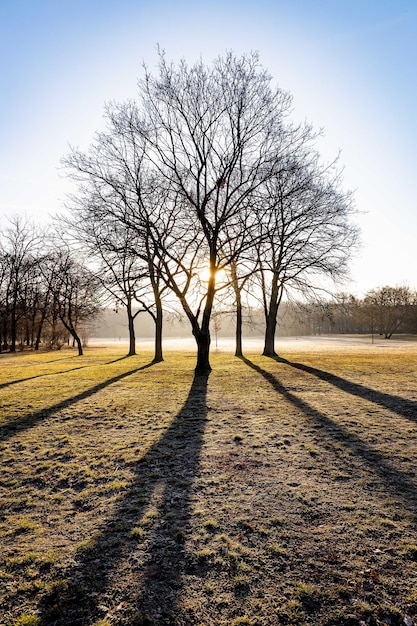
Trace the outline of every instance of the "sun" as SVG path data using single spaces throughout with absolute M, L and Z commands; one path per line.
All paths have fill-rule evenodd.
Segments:
M 198 275 L 201 282 L 207 283 L 210 277 L 210 269 L 208 266 L 204 266 L 199 270 Z M 227 272 L 222 268 L 216 271 L 216 284 L 218 285 L 227 282 Z

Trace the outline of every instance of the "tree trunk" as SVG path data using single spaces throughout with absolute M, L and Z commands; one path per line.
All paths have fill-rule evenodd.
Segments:
M 83 350 L 81 338 L 79 337 L 71 320 L 68 322 L 62 317 L 64 316 L 59 315 L 59 317 L 64 326 L 71 335 L 73 339 L 74 345 L 76 343 L 78 350 L 78 356 L 82 356 L 83 354 Z
M 194 334 L 197 344 L 197 362 L 195 370 L 195 374 L 202 375 L 210 373 L 212 368 L 211 368 L 209 360 L 210 348 L 210 332 L 208 331 L 205 332 L 201 331 L 197 334 Z
M 132 356 L 136 354 L 135 335 L 134 321 L 134 317 L 132 314 L 131 305 L 129 301 L 127 309 L 128 322 L 129 338 L 129 347 L 128 356 Z
M 71 335 L 73 338 L 73 342 L 74 348 L 76 343 L 78 351 L 78 356 L 82 356 L 83 354 L 83 350 L 81 338 L 78 335 L 74 328 L 75 327 L 70 327 L 64 324 L 69 331 Z
M 33 347 L 33 325 L 32 328 L 32 344 L 31 341 L 31 333 L 29 325 L 29 321 L 27 318 L 25 321 L 25 343 L 28 348 L 29 346 Z
M 75 335 L 75 339 L 77 344 L 78 350 L 78 355 L 81 356 L 83 355 L 83 351 L 82 342 L 80 338 L 76 332 Z
M 265 337 L 263 355 L 264 356 L 272 357 L 277 355 L 275 351 L 275 340 L 276 322 L 276 318 L 270 308 L 266 323 Z
M 282 289 L 279 285 L 277 276 L 273 276 L 271 288 L 271 294 L 268 309 L 266 315 L 266 321 L 265 338 L 263 356 L 273 357 L 277 356 L 275 349 L 275 335 L 277 323 L 277 318 L 278 310 L 282 295 Z
M 159 297 L 155 297 L 156 310 L 155 325 L 155 352 L 153 362 L 158 363 L 163 361 L 162 339 L 163 323 L 163 312 L 162 305 L 161 301 Z
M 10 350 L 12 353 L 16 352 L 17 330 L 17 325 L 16 314 L 14 309 L 12 309 L 11 319 L 10 330 L 11 337 Z
M 193 329 L 193 333 L 197 343 L 197 362 L 195 370 L 195 373 L 199 375 L 205 374 L 206 375 L 210 373 L 212 369 L 209 362 L 211 338 L 210 335 L 210 322 L 214 299 L 215 293 L 215 261 L 212 257 L 210 265 L 210 277 L 208 283 L 206 302 L 203 314 L 203 316 L 200 330 Z
M 236 304 L 236 317 L 235 340 L 235 357 L 243 357 L 242 346 L 242 304 L 241 295 L 242 287 L 239 287 L 239 282 L 237 274 L 237 264 L 234 260 L 230 265 L 231 274 L 233 291 L 234 291 Z
M 46 307 L 45 307 L 42 312 L 41 317 L 38 328 L 35 341 L 35 351 L 39 350 L 40 341 L 43 328 L 46 316 Z
M 240 293 L 236 291 L 236 338 L 235 357 L 243 357 L 242 346 L 242 306 L 241 302 Z
M 7 351 L 8 347 L 8 328 L 7 321 L 8 313 L 7 308 L 4 312 L 3 327 L 3 342 L 2 346 L 4 351 Z

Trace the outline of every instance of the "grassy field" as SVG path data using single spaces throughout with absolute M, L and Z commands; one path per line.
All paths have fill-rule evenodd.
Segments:
M 403 348 L 384 350 L 370 345 L 361 349 L 285 353 L 281 361 L 248 354 L 245 359 L 214 353 L 212 359 L 213 371 L 208 378 L 193 379 L 194 353 L 168 352 L 164 363 L 150 365 L 150 353 L 127 358 L 115 349 L 93 348 L 80 358 L 70 350 L 51 353 L 0 355 L 1 509 L 0 626 L 157 626 L 200 626 L 287 625 L 344 626 L 417 624 L 417 345 L 410 343 Z

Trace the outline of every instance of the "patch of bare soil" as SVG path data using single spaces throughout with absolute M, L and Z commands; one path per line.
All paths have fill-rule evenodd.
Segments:
M 15 415 L 8 415 L 1 432 L 3 461 L 1 526 L 4 564 L 0 568 L 2 625 L 95 626 L 159 625 L 184 626 L 294 625 L 345 626 L 417 624 L 416 460 L 417 408 L 416 353 L 412 346 L 405 350 L 368 350 L 288 352 L 283 359 L 268 359 L 253 355 L 238 360 L 223 354 L 213 354 L 213 371 L 209 377 L 192 378 L 192 356 L 170 353 L 165 364 L 134 368 L 132 359 L 103 365 L 77 372 L 79 389 L 66 403 L 58 402 L 24 411 L 30 383 L 13 384 Z

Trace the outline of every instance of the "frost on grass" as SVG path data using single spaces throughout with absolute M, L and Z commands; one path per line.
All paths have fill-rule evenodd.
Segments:
M 193 386 L 192 359 L 184 353 L 169 353 L 165 362 L 142 370 L 146 357 L 117 361 L 114 355 L 90 352 L 85 368 L 63 375 L 63 361 L 48 364 L 48 375 L 29 385 L 28 381 L 4 387 L 2 456 L 3 466 L 0 524 L 3 558 L 0 568 L 0 602 L 9 624 L 107 624 L 125 626 L 134 624 L 167 625 L 296 624 L 333 626 L 417 623 L 416 470 L 417 465 L 416 351 L 391 349 L 389 357 L 376 349 L 360 350 L 286 353 L 284 363 L 252 355 L 245 362 L 222 353 L 213 355 L 213 371 L 205 385 Z M 2 354 L 4 382 L 36 375 L 33 355 L 14 359 Z

